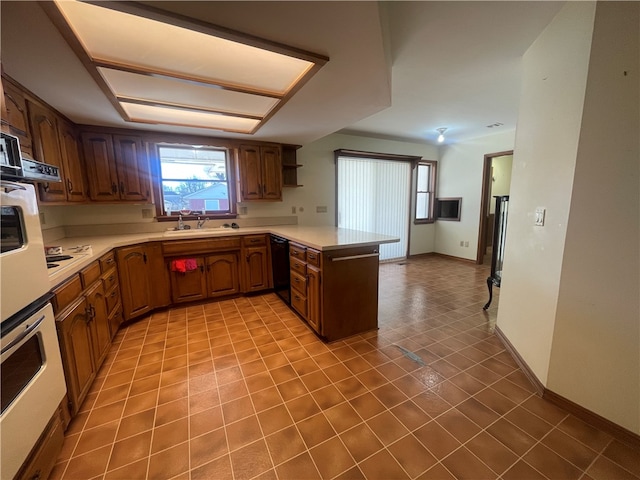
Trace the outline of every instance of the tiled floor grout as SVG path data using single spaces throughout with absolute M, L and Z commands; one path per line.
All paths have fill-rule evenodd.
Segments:
M 76 443 L 65 450 L 51 478 L 74 478 L 73 471 L 93 472 L 89 478 L 106 478 L 132 471 L 139 462 L 146 462 L 143 478 L 201 478 L 214 466 L 221 478 L 297 478 L 290 472 L 304 473 L 304 478 L 322 478 L 322 471 L 332 472 L 328 478 L 386 478 L 379 475 L 401 478 L 467 477 L 472 466 L 498 478 L 511 479 L 519 471 L 549 479 L 560 471 L 585 480 L 616 468 L 636 479 L 630 469 L 605 456 L 606 449 L 615 442 L 611 437 L 574 421 L 574 427 L 597 438 L 589 445 L 559 427 L 570 416 L 536 396 L 531 386 L 493 332 L 499 297 L 499 289 L 488 312 L 481 311 L 486 298 L 487 268 L 435 257 L 428 257 L 380 266 L 380 330 L 325 345 L 273 294 L 175 308 L 140 320 L 120 331 L 78 417 L 67 433 L 68 441 Z M 150 383 L 158 375 L 151 427 L 118 439 L 124 421 L 149 409 L 127 415 L 130 399 L 139 400 L 155 390 L 133 391 L 144 380 Z M 115 468 L 109 468 L 118 443 L 151 430 L 147 454 Z M 201 443 L 220 430 L 224 432 L 224 449 L 195 462 L 195 439 Z M 186 448 L 186 468 L 176 472 L 153 470 L 181 447 Z M 198 413 L 218 413 L 222 424 L 194 434 L 192 419 Z M 86 444 L 84 434 L 96 434 L 109 422 L 118 422 L 110 444 Z M 577 446 L 577 453 L 551 453 L 552 435 L 567 435 Z M 186 424 L 186 441 L 177 431 L 172 433 L 176 440 L 155 448 L 162 426 Z M 114 405 L 123 401 L 121 413 L 112 421 L 89 420 L 98 408 Z M 289 452 L 284 444 L 273 450 L 272 440 L 292 430 L 302 449 Z M 329 467 L 319 460 L 328 446 L 343 452 L 341 465 Z M 486 438 L 496 445 L 498 460 L 480 455 L 474 445 Z M 339 418 L 354 423 L 339 431 L 329 415 L 347 409 L 356 415 Z M 186 396 L 168 397 L 160 404 L 163 388 L 185 384 Z M 325 438 L 301 428 L 306 421 L 329 427 Z M 272 424 L 267 431 L 265 415 L 283 411 L 288 416 L 284 423 Z M 451 439 L 423 437 L 422 428 L 449 433 Z M 366 439 L 349 447 L 348 437 L 355 432 L 366 435 L 373 446 L 369 448 Z M 292 407 L 304 401 L 304 406 L 315 413 L 298 418 Z M 406 459 L 401 448 L 409 443 L 423 453 Z M 420 424 L 401 416 L 400 404 L 418 416 Z M 421 357 L 423 366 L 402 353 L 398 345 Z M 186 403 L 186 414 L 166 406 L 170 402 Z M 365 397 L 379 405 L 379 411 L 366 411 Z M 159 411 L 170 413 L 170 421 L 159 425 Z M 592 457 L 587 465 L 576 465 L 583 457 L 565 458 L 583 454 Z M 128 389 L 124 400 L 113 401 L 122 387 Z M 202 392 L 195 390 L 194 378 L 205 383 Z M 96 459 L 92 469 L 77 459 Z M 269 392 L 274 392 L 262 406 L 255 403 Z M 192 403 L 205 397 L 207 405 Z M 253 450 L 259 457 L 244 458 Z M 536 423 L 547 430 L 536 433 Z M 83 451 L 81 444 L 97 447 Z M 103 450 L 109 446 L 109 453 L 104 461 Z M 169 378 L 176 383 L 163 384 Z

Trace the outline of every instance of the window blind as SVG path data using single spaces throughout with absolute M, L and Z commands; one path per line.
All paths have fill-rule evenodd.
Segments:
M 411 166 L 410 162 L 394 161 L 354 157 L 339 156 L 337 161 L 338 177 L 338 197 L 337 201 L 338 215 L 338 227 L 371 232 L 399 237 L 401 242 L 380 245 L 380 260 L 400 259 L 406 257 L 408 248 Z

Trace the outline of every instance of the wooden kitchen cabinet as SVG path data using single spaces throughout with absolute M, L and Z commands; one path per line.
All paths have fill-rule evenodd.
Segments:
M 97 373 L 97 367 L 92 345 L 92 334 L 88 312 L 88 305 L 85 297 L 81 297 L 66 310 L 56 316 L 59 340 L 61 345 L 61 353 L 67 386 L 71 415 L 74 416 L 78 411 Z
M 282 200 L 282 170 L 281 147 L 275 146 L 241 145 L 239 149 L 238 168 L 239 173 L 240 195 L 241 201 L 269 200 L 274 201 Z
M 318 334 L 322 334 L 322 327 L 321 314 L 322 308 L 321 273 L 320 262 L 321 256 L 320 252 L 299 244 L 291 243 L 290 250 L 291 304 L 293 308 Z
M 58 117 L 57 120 L 57 127 L 62 165 L 65 176 L 64 180 L 66 191 L 66 200 L 69 202 L 84 202 L 88 199 L 87 195 L 84 168 L 81 157 L 80 148 L 80 137 L 74 125 Z
M 110 252 L 95 261 L 54 289 L 54 308 L 68 393 L 71 415 L 76 415 L 100 367 L 107 356 L 112 340 L 111 311 L 120 308 L 117 274 L 115 267 L 114 253 Z M 117 292 L 111 299 L 107 294 L 112 295 Z M 114 301 L 116 306 L 110 307 Z
M 104 287 L 100 280 L 91 286 L 86 293 L 87 305 L 92 338 L 92 347 L 94 359 L 96 366 L 101 365 L 106 357 L 111 343 L 111 334 L 109 324 Z
M 237 294 L 240 292 L 240 266 L 237 258 L 241 251 L 242 243 L 240 236 L 218 238 L 211 238 L 196 240 L 173 241 L 163 242 L 163 251 L 165 256 L 167 268 L 170 272 L 172 298 L 175 303 L 219 297 Z M 171 271 L 171 263 L 174 259 L 194 258 L 199 266 L 196 270 L 184 273 Z M 264 235 L 257 235 L 255 239 L 263 246 L 266 245 Z
M 264 235 L 248 235 L 243 237 L 242 242 L 242 259 L 241 267 L 243 282 L 243 293 L 255 292 L 267 289 L 272 286 L 271 271 L 271 265 L 269 247 L 268 236 Z
M 43 106 L 27 100 L 28 113 L 32 137 L 32 149 L 35 160 L 58 167 L 62 182 L 42 182 L 38 183 L 39 195 L 40 200 L 44 202 L 66 202 L 67 198 L 66 187 L 66 174 L 62 160 L 59 139 L 57 124 L 57 115 L 51 110 Z
M 89 195 L 92 201 L 123 202 L 146 202 L 151 200 L 151 182 L 148 161 L 143 142 L 141 137 L 129 135 L 115 135 L 98 132 L 83 132 L 81 136 L 87 174 L 89 190 Z
M 204 261 L 204 257 L 196 257 L 197 268 L 186 272 L 172 271 L 170 272 L 172 299 L 174 303 L 178 303 L 190 301 L 201 300 L 207 298 L 207 275 L 205 274 Z
M 121 248 L 117 250 L 116 255 L 121 292 L 124 319 L 127 320 L 139 316 L 148 312 L 153 308 L 150 279 L 150 266 L 146 245 L 133 245 L 135 246 Z
M 236 251 L 231 253 L 224 253 L 207 256 L 205 260 L 207 281 L 207 296 L 211 298 L 222 296 L 238 294 L 240 292 L 239 281 L 239 274 L 238 255 Z
M 3 127 L 6 127 L 7 133 L 15 136 L 19 139 L 21 152 L 30 158 L 33 156 L 32 149 L 32 142 L 29 125 L 29 120 L 25 96 L 21 90 L 12 83 L 2 77 L 2 83 L 4 103 L 4 108 L 2 118 Z

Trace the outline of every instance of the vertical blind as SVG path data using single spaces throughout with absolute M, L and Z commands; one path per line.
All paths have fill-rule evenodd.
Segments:
M 401 242 L 380 245 L 380 260 L 405 258 L 407 254 L 409 222 L 411 167 L 409 162 L 340 156 L 337 161 L 338 181 L 338 197 L 337 201 L 338 215 L 338 227 L 371 232 L 399 237 Z

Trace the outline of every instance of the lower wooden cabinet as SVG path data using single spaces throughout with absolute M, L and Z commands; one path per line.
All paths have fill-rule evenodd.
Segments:
M 307 321 L 316 332 L 321 332 L 322 304 L 321 273 L 320 268 L 307 264 Z
M 139 316 L 148 312 L 153 308 L 150 278 L 149 258 L 147 252 L 147 246 L 143 244 L 118 249 L 116 253 L 124 317 L 127 320 Z
M 212 298 L 222 296 L 238 294 L 240 292 L 239 281 L 238 256 L 236 251 L 231 253 L 224 253 L 207 256 L 205 260 L 206 266 L 207 288 L 207 296 Z
M 197 264 L 195 269 L 183 272 L 171 270 L 170 275 L 172 298 L 173 302 L 176 303 L 201 300 L 207 297 L 207 278 L 204 272 L 204 260 L 201 256 L 195 259 Z
M 97 369 L 92 343 L 92 329 L 88 313 L 87 301 L 85 297 L 81 297 L 66 310 L 60 313 L 57 319 L 58 334 L 61 346 L 61 352 L 68 392 L 70 411 L 72 416 L 77 413 L 96 375 Z
M 94 262 L 53 290 L 54 296 L 53 302 L 64 370 L 67 386 L 70 415 L 76 415 L 110 349 L 112 339 L 122 320 L 122 306 L 119 293 L 115 260 L 115 254 L 111 252 Z
M 270 288 L 272 285 L 271 264 L 270 257 L 268 236 L 264 235 L 248 235 L 243 237 L 241 254 L 243 259 L 241 263 L 242 287 L 242 291 L 247 293 L 261 291 Z

